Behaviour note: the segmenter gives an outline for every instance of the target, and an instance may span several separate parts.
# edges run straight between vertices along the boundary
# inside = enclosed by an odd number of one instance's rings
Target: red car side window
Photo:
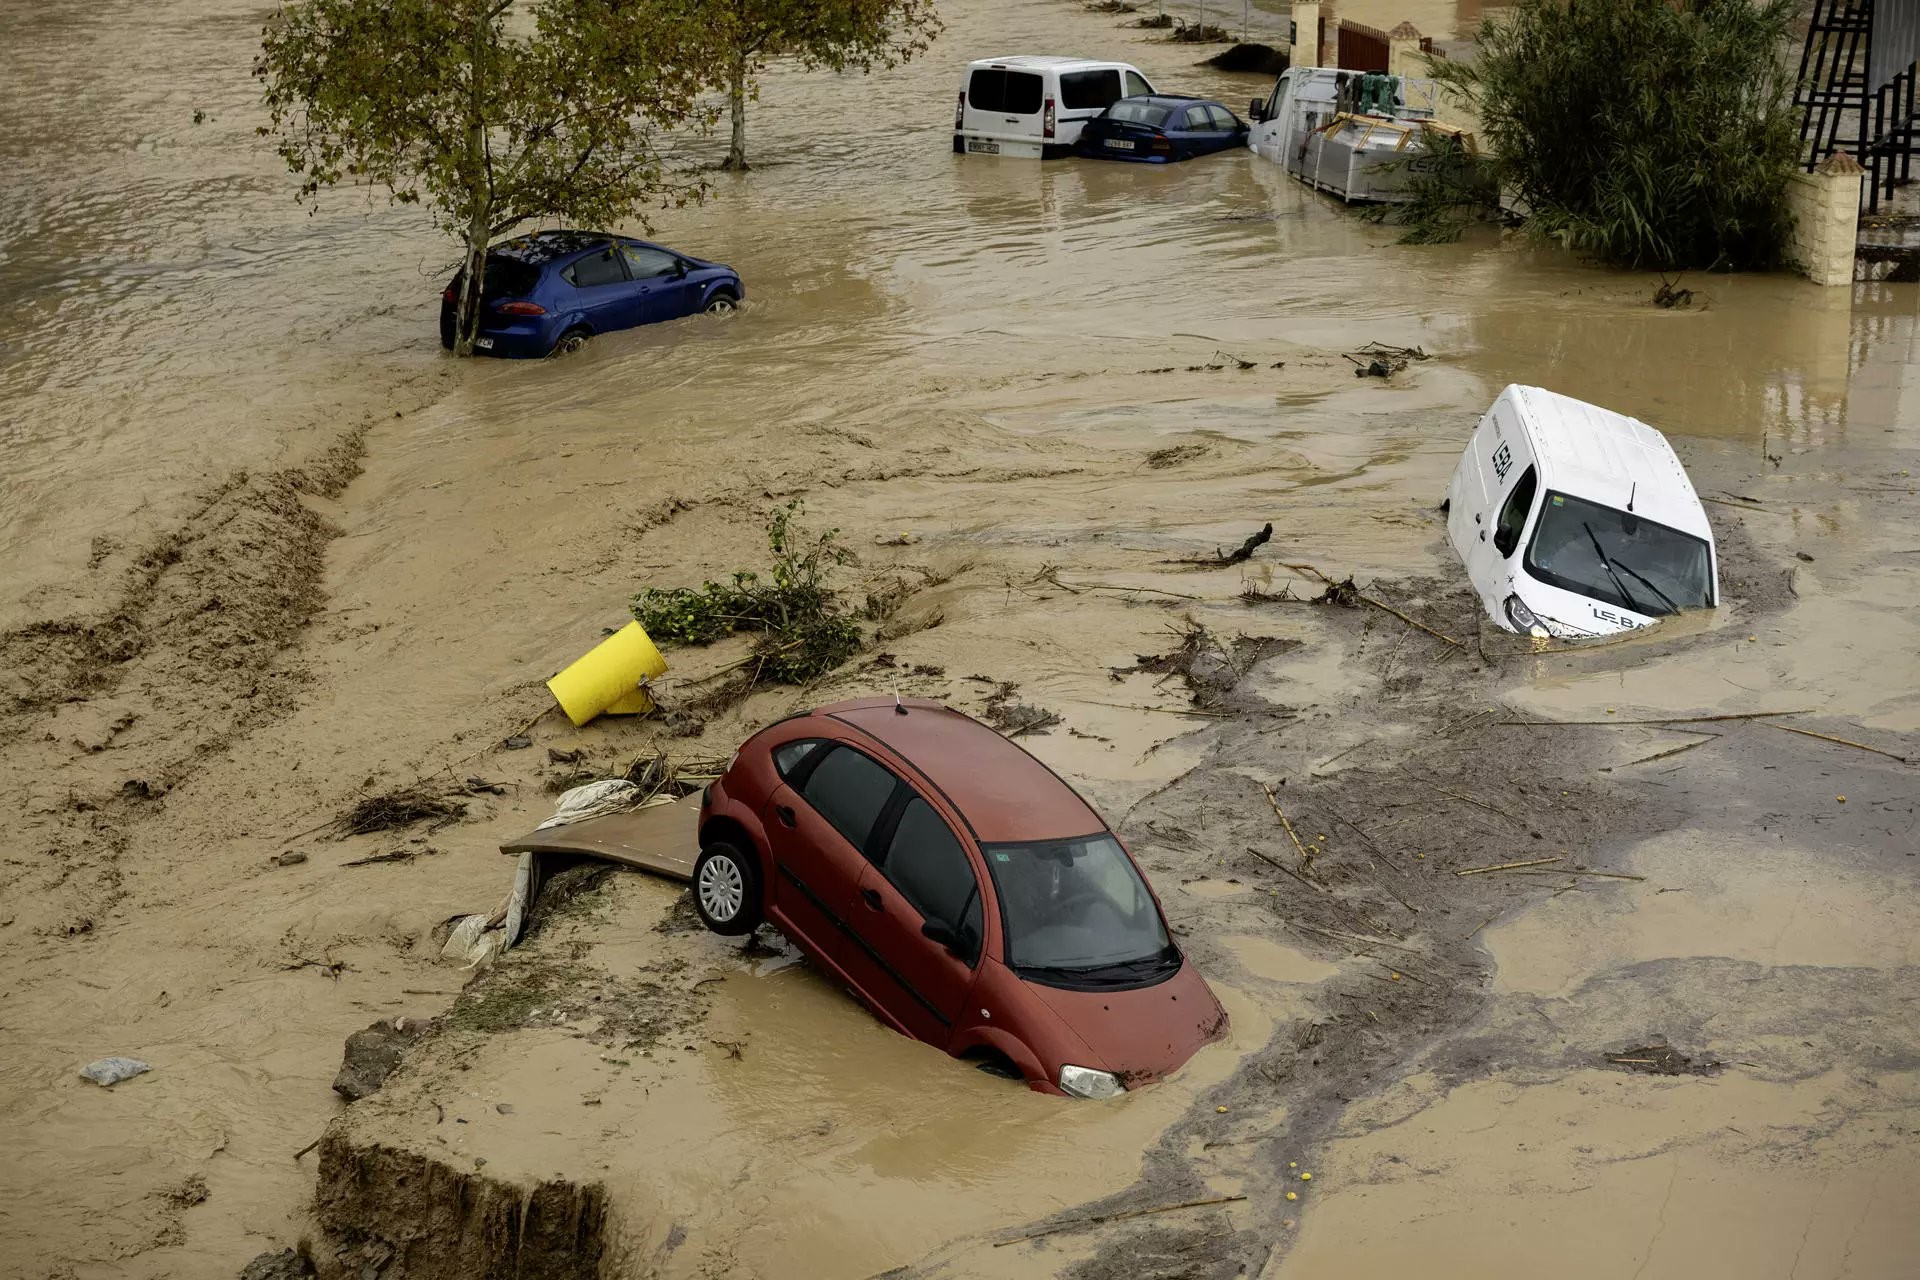
[[[916,796],[905,802],[880,870],[925,920],[948,925],[960,938],[972,964],[981,942],[981,913],[978,881],[964,850],[950,828],[926,801]]]
[[[898,784],[893,774],[861,752],[835,743],[825,750],[807,775],[801,793],[808,803],[844,836],[855,849],[865,851],[874,826]]]

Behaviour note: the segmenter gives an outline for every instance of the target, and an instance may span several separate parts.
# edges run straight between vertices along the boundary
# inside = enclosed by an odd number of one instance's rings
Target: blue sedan
[[[576,351],[595,334],[702,313],[732,313],[745,295],[740,277],[732,268],[629,237],[585,231],[544,231],[510,240],[490,250],[482,281],[482,307],[475,352],[510,357],[537,357]],[[463,278],[459,273],[444,291],[439,328],[443,347],[454,346],[456,305]]]
[[[1088,121],[1074,148],[1083,157],[1166,163],[1247,145],[1248,126],[1221,103],[1184,96],[1163,94],[1128,97],[1113,102],[1100,116]]]

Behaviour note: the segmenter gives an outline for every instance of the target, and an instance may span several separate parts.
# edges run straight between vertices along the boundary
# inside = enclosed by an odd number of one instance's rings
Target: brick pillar
[[[1409,22],[1402,22],[1388,33],[1388,55],[1387,70],[1389,74],[1401,76],[1416,76],[1424,73],[1425,65],[1420,55],[1421,32]]]
[[[1788,199],[1795,221],[1789,253],[1802,273],[1817,284],[1828,286],[1853,284],[1860,200],[1864,170],[1851,155],[1841,150],[1828,158],[1812,174],[1796,173],[1789,184]]]
[[[1289,53],[1291,65],[1306,67],[1322,66],[1319,42],[1321,5],[1315,0],[1295,0],[1291,11],[1294,30],[1294,43]]]

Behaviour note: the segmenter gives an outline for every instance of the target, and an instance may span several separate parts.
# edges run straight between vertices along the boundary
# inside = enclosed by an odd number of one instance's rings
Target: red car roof
[[[1071,787],[1016,744],[973,718],[926,699],[904,699],[907,715],[898,713],[894,698],[863,699],[821,707],[816,713],[855,727],[886,745],[936,786],[963,815],[979,841],[990,843],[1047,840],[1089,835],[1105,829],[1106,823]]]

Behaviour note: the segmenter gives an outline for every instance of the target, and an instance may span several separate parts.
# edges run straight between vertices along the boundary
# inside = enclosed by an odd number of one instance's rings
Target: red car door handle
[[[777,806],[776,812],[782,823],[790,828],[794,828],[796,824],[796,815],[792,808],[785,806]]]
[[[883,910],[883,901],[881,896],[875,889],[863,889],[860,895],[869,909],[878,912]]]

